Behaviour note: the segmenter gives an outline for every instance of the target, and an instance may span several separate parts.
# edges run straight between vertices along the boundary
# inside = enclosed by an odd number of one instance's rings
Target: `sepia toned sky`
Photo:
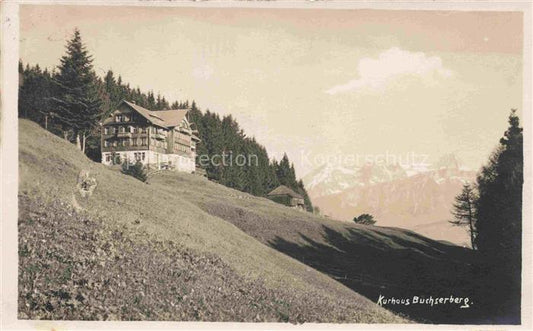
[[[506,119],[511,108],[522,109],[522,14],[515,12],[461,12],[303,9],[252,9],[43,6],[28,6],[20,8],[20,57],[25,62],[51,68],[56,67],[74,28],[78,27],[90,53],[94,56],[94,67],[101,76],[110,68],[134,87],[159,92],[170,100],[195,99],[200,108],[234,115],[249,136],[254,136],[278,159],[285,151],[295,163],[298,177],[318,166],[321,160],[345,155],[408,154],[428,155],[433,162],[446,153],[454,153],[470,168],[476,170],[485,161],[506,128]]]

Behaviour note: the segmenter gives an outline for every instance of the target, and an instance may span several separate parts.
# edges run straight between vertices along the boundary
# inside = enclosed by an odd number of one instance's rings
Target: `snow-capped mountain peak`
[[[332,194],[337,193],[354,185],[354,179],[356,176],[356,171],[345,167],[329,164],[325,164],[303,177],[306,188],[309,192],[313,191],[322,195]]]
[[[372,214],[378,221],[380,225],[401,227],[413,230],[423,227],[422,233],[430,237],[461,243],[463,239],[460,235],[454,239],[455,234],[448,237],[442,234],[448,233],[449,222],[452,216],[450,212],[456,195],[460,193],[464,183],[475,181],[475,172],[465,169],[454,155],[446,155],[434,164],[428,164],[421,167],[405,167],[393,164],[369,164],[352,169],[338,166],[323,166],[308,174],[303,179],[314,205],[318,206],[323,214],[339,220],[350,220],[362,213]],[[439,224],[439,226],[425,227],[429,223]]]
[[[349,168],[341,165],[325,164],[303,177],[306,188],[311,196],[318,197],[338,193],[351,187],[371,185],[407,177],[406,171],[400,165],[376,164],[369,164],[359,167]]]

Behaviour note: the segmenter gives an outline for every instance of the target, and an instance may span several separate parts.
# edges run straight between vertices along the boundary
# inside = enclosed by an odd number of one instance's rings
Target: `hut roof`
[[[275,189],[268,193],[268,196],[285,195],[291,196],[292,198],[296,198],[303,199],[303,197],[299,194],[295,192],[291,189],[286,186],[282,185],[280,185]]]

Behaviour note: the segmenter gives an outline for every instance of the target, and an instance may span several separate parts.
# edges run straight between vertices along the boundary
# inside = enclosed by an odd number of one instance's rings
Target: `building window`
[[[108,140],[104,140],[104,147],[109,147],[110,145],[109,141]]]
[[[106,154],[105,158],[106,160],[106,162],[111,162],[111,154],[107,153],[109,154]]]
[[[117,122],[122,122],[123,120],[123,115],[116,115],[115,120]]]
[[[147,138],[143,138],[145,137],[141,138],[141,146],[146,146],[147,144]]]
[[[113,146],[116,147],[118,146],[118,142],[116,141],[117,140],[113,141]]]
[[[146,156],[145,152],[135,152],[134,155],[135,160],[138,161],[144,161],[145,159],[145,154]]]
[[[126,132],[125,131],[125,127],[121,126],[119,128],[119,132],[122,133]]]
[[[106,127],[104,129],[104,134],[107,134],[105,135],[109,134],[109,129],[110,128]]]
[[[135,127],[131,126],[129,128],[130,133],[135,133]]]
[[[134,138],[132,140],[132,146],[137,146],[137,140],[138,139]]]

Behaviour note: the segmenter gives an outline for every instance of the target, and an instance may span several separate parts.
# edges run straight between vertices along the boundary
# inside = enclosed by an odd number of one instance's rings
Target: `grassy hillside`
[[[295,224],[304,223],[319,236],[324,225],[309,215],[217,185],[191,175],[175,174],[160,174],[146,184],[89,160],[72,145],[45,131],[34,123],[23,120],[19,122],[20,151],[19,226],[19,317],[23,319],[75,319],[257,321],[387,323],[406,322],[400,318],[331,278],[275,249],[282,238],[301,243]],[[81,197],[76,184],[80,171],[88,171],[97,181],[96,189],[90,198]]]
[[[269,200],[252,196],[197,177],[178,173],[164,172],[151,177],[150,183],[165,192],[179,196],[197,206],[209,214],[225,220],[261,242],[304,263],[309,266],[326,274],[375,302],[381,294],[387,297],[438,296],[463,296],[474,297],[471,269],[472,251],[449,243],[429,239],[409,230],[374,226],[366,226],[332,220],[278,205]],[[418,321],[441,323],[478,323],[484,320],[482,309],[459,309],[456,305],[435,307],[411,306],[388,306],[393,310]]]

